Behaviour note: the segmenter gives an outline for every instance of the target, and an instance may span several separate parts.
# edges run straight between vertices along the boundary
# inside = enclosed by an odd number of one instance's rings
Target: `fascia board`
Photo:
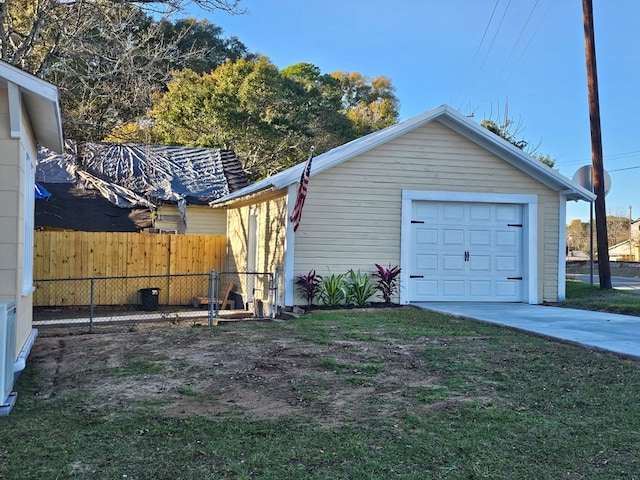
[[[571,200],[578,200],[591,201],[596,198],[593,193],[576,184],[552,168],[545,165],[487,129],[456,113],[457,114],[441,118],[437,120],[482,147],[554,190],[563,192]]]
[[[0,82],[8,88],[9,82],[19,87],[35,135],[39,143],[59,153],[63,152],[64,148],[62,130],[62,118],[59,94],[59,90],[56,86],[5,62],[0,62]]]

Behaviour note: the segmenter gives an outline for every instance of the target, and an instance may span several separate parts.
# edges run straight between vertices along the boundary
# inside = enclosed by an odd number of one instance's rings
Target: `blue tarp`
[[[51,194],[42,186],[39,183],[35,182],[35,198],[38,199],[43,199],[51,197]]]

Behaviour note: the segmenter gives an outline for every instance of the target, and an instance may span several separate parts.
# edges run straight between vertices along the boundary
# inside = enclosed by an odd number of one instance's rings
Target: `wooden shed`
[[[524,302],[532,304],[562,300],[565,295],[565,233],[566,201],[591,200],[594,195],[450,107],[442,106],[324,153],[313,160],[307,196],[299,228],[295,233],[289,220],[304,164],[297,165],[212,203],[215,208],[227,208],[229,269],[269,271],[279,268],[281,274],[280,305],[289,306],[304,303],[296,296],[294,278],[313,270],[322,275],[357,270],[372,273],[375,264],[402,266],[398,303],[442,301]]]
[[[37,154],[37,144],[42,144],[55,151],[61,152],[63,148],[61,113],[58,88],[11,65],[0,61],[0,415],[8,414],[15,400],[15,395],[11,392],[16,376],[23,368],[37,333],[32,327],[33,259],[34,205],[35,199],[35,174]]]

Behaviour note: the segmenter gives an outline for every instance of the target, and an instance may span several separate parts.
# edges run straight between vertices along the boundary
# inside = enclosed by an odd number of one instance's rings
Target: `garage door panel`
[[[472,246],[483,246],[490,247],[492,238],[491,231],[483,230],[473,229],[469,231],[469,244]]]
[[[485,223],[491,220],[492,212],[491,206],[484,204],[471,204],[469,207],[469,220],[473,222],[481,222]]]
[[[495,282],[495,296],[498,301],[503,300],[511,301],[512,298],[519,294],[521,287],[521,281],[517,280],[508,280],[504,281],[499,281]]]
[[[513,256],[496,256],[495,270],[499,272],[506,272],[515,275],[520,275],[520,261],[519,257]]]
[[[438,297],[438,280],[429,280],[419,279],[415,281],[415,294],[420,297]]]
[[[441,255],[442,261],[442,267],[443,273],[458,272],[463,273],[465,269],[465,264],[463,255],[449,255],[445,254]]]
[[[415,219],[425,220],[429,220],[434,221],[438,219],[438,210],[439,212],[438,204],[433,202],[418,202],[414,204],[414,208],[413,215]]]
[[[522,301],[524,280],[510,280],[523,277],[523,207],[519,205],[415,201],[412,208],[412,235],[409,296],[412,301],[436,301],[440,300],[459,301]]]
[[[473,255],[469,260],[469,270],[473,272],[481,272],[487,274],[491,272],[492,268],[492,259],[490,255]]]
[[[491,297],[492,289],[492,282],[487,280],[470,280],[469,283],[469,290],[470,296],[476,299],[479,297],[484,297],[488,298]]]
[[[499,247],[512,247],[516,248],[520,251],[521,245],[520,245],[522,236],[521,234],[521,230],[519,227],[515,227],[510,231],[497,231],[495,234],[495,245]]]
[[[415,242],[418,247],[423,246],[437,246],[438,242],[438,230],[433,228],[427,228],[423,227],[423,228],[416,229]]]
[[[465,289],[464,280],[442,280],[442,293],[444,297],[460,297],[460,292],[464,292]]]
[[[422,254],[416,256],[416,265],[418,273],[429,272],[438,272],[438,254]]]
[[[465,229],[458,229],[442,228],[442,247],[463,246],[465,243]],[[463,251],[463,249],[460,250]]]
[[[441,216],[442,220],[447,221],[459,222],[465,220],[465,209],[464,204],[443,204],[442,212]]]
[[[497,221],[503,221],[515,223],[522,223],[522,207],[519,205],[497,205],[495,209],[495,217]]]

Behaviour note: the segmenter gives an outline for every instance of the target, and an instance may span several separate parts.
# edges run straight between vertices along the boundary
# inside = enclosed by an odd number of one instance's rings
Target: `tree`
[[[529,142],[520,137],[521,129],[521,123],[516,124],[513,120],[506,117],[506,110],[504,121],[496,121],[488,119],[483,119],[480,123],[481,126],[499,136],[516,147],[524,151],[539,161],[552,168],[554,167],[555,161],[549,155],[536,152],[537,148],[529,148]]]
[[[146,122],[125,125],[113,135],[126,134],[137,140],[193,146],[226,148],[235,150],[242,160],[244,169],[251,180],[260,179],[297,163],[307,156],[310,146],[315,146],[317,152],[322,152],[357,138],[356,128],[344,112],[343,103],[344,92],[339,81],[331,75],[323,75],[317,66],[306,63],[295,64],[280,71],[266,56],[255,59],[243,59],[228,61],[211,72],[199,74],[189,70],[175,73],[173,80],[168,83],[166,91],[156,96]]]
[[[328,80],[308,65],[290,69],[283,75],[267,57],[229,61],[209,73],[198,74],[189,70],[178,72],[167,85],[167,91],[156,96],[149,116],[150,128],[126,127],[140,138],[148,138],[161,143],[234,149],[238,154],[249,177],[254,180],[270,175],[297,162],[306,155],[311,145],[321,152],[352,139],[353,133],[348,120],[335,111],[335,101],[322,86]]]
[[[630,218],[624,215],[624,212],[609,212],[606,218],[608,234],[609,247],[619,244],[630,239]],[[583,222],[578,219],[574,219],[566,228],[566,238],[568,250],[572,250],[589,252],[591,244],[589,240],[590,232],[589,222]],[[596,233],[594,229],[592,242],[595,247],[596,244]]]
[[[339,81],[342,94],[342,103],[343,113],[352,121],[357,137],[365,135],[397,123],[399,116],[399,102],[394,93],[395,89],[388,78],[383,76],[378,76],[372,79],[363,76],[357,72],[335,72],[330,75]]]
[[[588,252],[590,251],[589,230],[590,230],[588,222],[583,222],[579,219],[574,219],[566,228],[566,242],[567,248],[571,251],[581,251]]]
[[[206,23],[184,20],[172,24],[167,17],[189,4],[186,0],[135,1],[121,0],[6,0],[0,4],[0,58],[60,86],[65,122],[65,136],[80,139],[99,140],[117,124],[142,115],[150,105],[150,94],[161,90],[170,77],[172,70],[201,62],[212,64],[217,60],[214,51],[233,58],[244,53],[244,47],[234,39],[226,42],[219,39],[220,30]],[[193,0],[195,4],[206,9],[222,9],[232,12],[237,11],[238,0]]]

